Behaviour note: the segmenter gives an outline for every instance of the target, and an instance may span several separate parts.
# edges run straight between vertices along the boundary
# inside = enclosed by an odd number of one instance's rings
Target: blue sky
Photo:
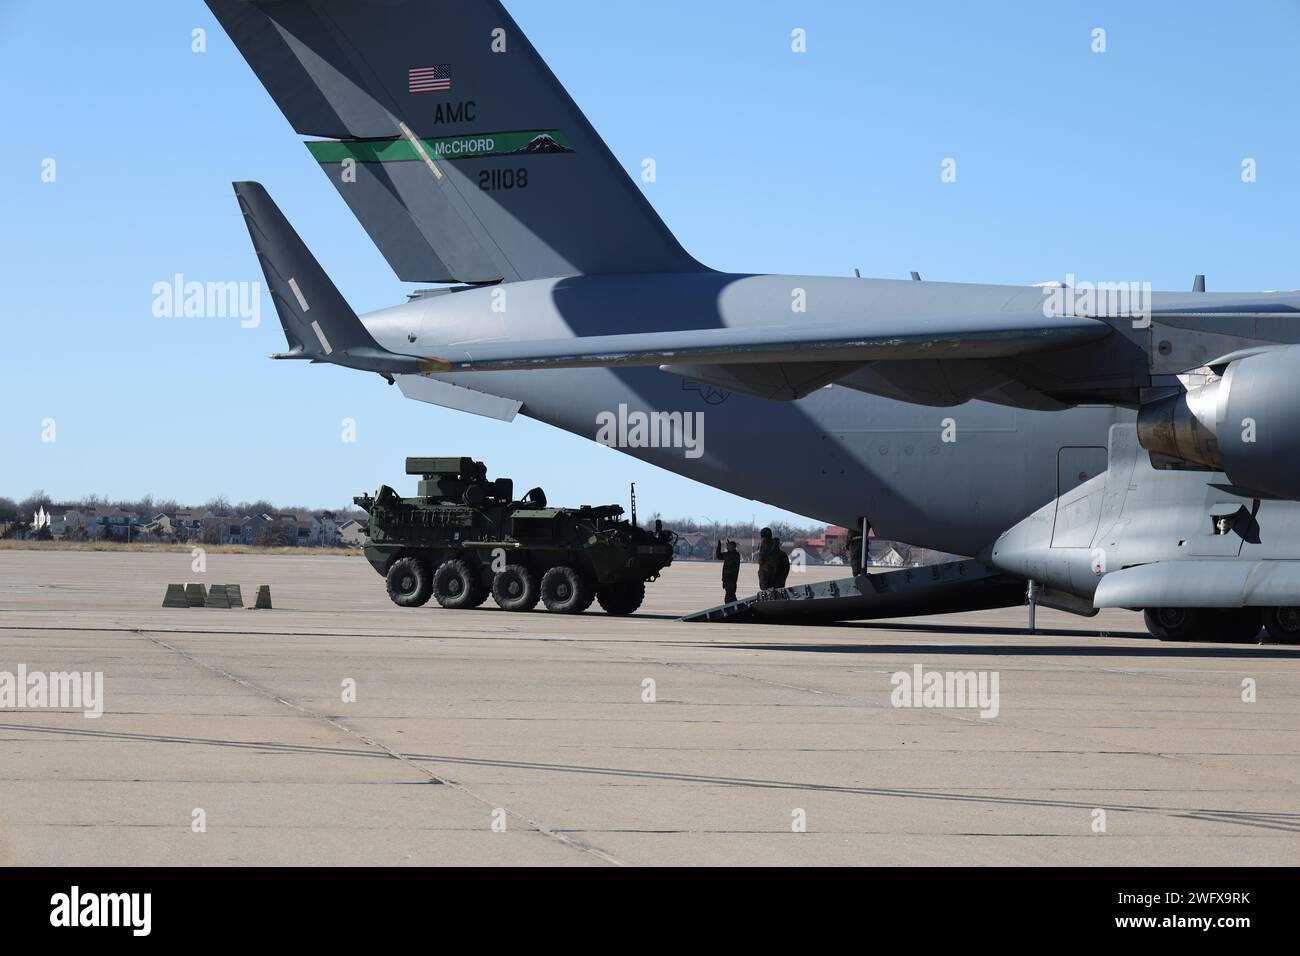
[[[1183,289],[1202,271],[1214,291],[1300,287],[1300,127],[1296,113],[1300,3],[1264,0],[1247,6],[1212,3],[897,3],[765,0],[618,4],[593,0],[507,0],[508,7],[629,171],[654,156],[659,177],[646,194],[691,253],[716,269],[903,277],[916,268],[928,279],[1029,283],[1065,277],[1150,281],[1156,289]],[[400,475],[405,454],[472,452],[525,485],[543,484],[557,500],[620,500],[633,479],[647,511],[733,521],[789,515],[691,482],[522,418],[505,425],[405,400],[373,376],[265,359],[284,344],[268,298],[256,330],[229,319],[166,319],[152,315],[153,283],[170,279],[261,280],[229,183],[252,178],[265,184],[359,313],[402,300],[405,291],[200,0],[139,0],[129,3],[0,0],[0,73],[7,99],[0,145],[0,287],[3,291],[4,362],[0,374],[0,494],[19,498],[40,487],[57,498],[84,496],[256,499],[333,507]],[[793,28],[807,30],[808,53],[789,51]],[[190,52],[194,27],[207,29],[207,53]],[[339,441],[342,418],[356,419],[357,442]],[[940,183],[940,164],[957,160],[957,183]],[[1258,182],[1241,182],[1241,161],[1256,159]],[[1106,29],[1106,53],[1090,51],[1095,27]],[[41,182],[44,159],[57,161],[57,182]],[[57,440],[42,442],[43,420],[54,419]]]

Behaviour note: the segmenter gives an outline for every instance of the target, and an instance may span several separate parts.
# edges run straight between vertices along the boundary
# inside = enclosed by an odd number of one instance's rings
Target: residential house
[[[100,536],[99,509],[95,507],[69,507],[63,516],[63,523],[62,536],[70,540],[94,540]]]
[[[316,516],[320,526],[319,543],[323,546],[337,546],[339,542],[339,522],[337,516],[331,511],[326,510]]]
[[[343,545],[353,547],[360,547],[366,542],[366,524],[354,518],[350,518],[338,526],[339,539]]]
[[[158,513],[148,522],[142,525],[140,530],[143,534],[165,539],[171,539],[175,537],[176,530],[171,516],[164,513]]]
[[[111,538],[115,540],[127,541],[136,540],[140,534],[140,516],[135,512],[126,511],[115,507],[105,512],[101,511],[99,523],[101,527],[101,537]]]
[[[674,550],[675,558],[689,560],[714,560],[716,542],[703,533],[699,532],[685,532],[679,534]]]
[[[211,512],[203,510],[187,510],[178,510],[169,516],[171,526],[176,537],[182,541],[196,541],[200,539],[205,522],[213,517]]]
[[[282,517],[293,526],[293,533],[291,539],[295,546],[304,547],[316,546],[320,543],[320,539],[322,527],[320,522],[311,512],[285,512]]]
[[[822,548],[826,555],[827,563],[830,563],[830,557],[839,556],[842,564],[843,557],[847,552],[851,533],[847,528],[831,525],[824,530]]]
[[[868,562],[870,566],[899,568],[904,566],[908,563],[904,555],[895,547],[888,542],[881,542],[881,547],[877,549],[873,548],[869,551]]]
[[[793,561],[797,552],[802,552],[802,560],[804,565],[819,565],[824,563],[824,553],[821,547],[815,543],[816,539],[796,539],[789,549]]]

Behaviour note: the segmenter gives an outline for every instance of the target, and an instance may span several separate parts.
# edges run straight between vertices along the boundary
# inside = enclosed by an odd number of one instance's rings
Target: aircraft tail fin
[[[583,274],[697,271],[703,268],[682,248],[498,0],[206,0],[210,8],[298,133],[331,138],[307,145],[401,279],[409,281],[484,283]]]
[[[391,353],[378,345],[260,183],[237,182],[234,189],[290,349],[277,357],[325,362],[366,370],[393,372],[418,370],[418,358]]]

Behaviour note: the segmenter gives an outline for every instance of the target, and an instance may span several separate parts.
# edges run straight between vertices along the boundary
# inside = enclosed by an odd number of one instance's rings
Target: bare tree
[[[218,516],[227,516],[231,514],[232,510],[230,503],[223,495],[217,495],[204,504],[203,508]]]

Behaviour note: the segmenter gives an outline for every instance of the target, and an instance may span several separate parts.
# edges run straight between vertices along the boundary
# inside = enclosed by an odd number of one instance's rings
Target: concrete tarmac
[[[1025,609],[824,627],[676,623],[676,615],[720,602],[718,565],[683,563],[669,569],[633,619],[509,612],[395,608],[380,579],[360,557],[208,554],[205,574],[193,573],[190,554],[0,551],[0,672],[103,672],[104,716],[87,719],[78,708],[0,709],[0,864],[362,865],[451,864],[1293,865],[1300,861],[1300,647],[1157,643],[1147,637],[1137,614],[1110,610],[1091,620],[1040,609],[1037,636],[1025,634]],[[971,707],[895,707],[895,676],[918,666],[925,672],[975,672],[997,682],[997,715],[987,718]],[[258,584],[271,584],[275,610],[162,609],[167,582],[239,583],[249,604]],[[744,568],[740,593],[753,593],[754,570]],[[818,568],[807,579],[842,576],[842,569]]]

